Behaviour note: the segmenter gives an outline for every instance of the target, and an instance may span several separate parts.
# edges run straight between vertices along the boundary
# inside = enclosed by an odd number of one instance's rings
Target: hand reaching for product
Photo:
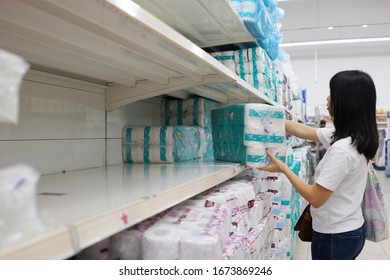
[[[280,160],[274,156],[270,150],[267,150],[266,152],[269,157],[270,157],[271,161],[267,166],[263,167],[259,167],[258,169],[262,171],[266,171],[275,173],[276,172],[283,172],[287,166]]]

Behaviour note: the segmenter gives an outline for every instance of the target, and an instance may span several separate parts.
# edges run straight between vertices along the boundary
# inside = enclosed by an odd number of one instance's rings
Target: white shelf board
[[[236,99],[244,101],[256,101],[272,104],[268,99],[226,67],[188,39],[130,0],[42,0],[38,1],[20,0],[2,0],[0,4],[0,47],[22,56],[37,70],[97,83],[108,86],[106,90],[106,110],[112,110],[130,103],[180,90],[206,85],[210,85],[209,92],[204,91],[205,96],[218,101]],[[239,20],[226,1],[191,0],[191,4],[198,7],[198,11],[214,19],[205,21],[214,21],[223,26],[228,20],[218,9],[225,11],[233,17],[229,18],[232,22]],[[214,87],[222,89],[222,94],[215,95]],[[184,10],[189,11],[186,3]]]
[[[167,90],[179,86],[171,81],[176,78],[186,82],[187,86],[207,82],[205,77],[212,76],[214,80],[221,82],[233,82],[235,78],[233,73],[195,44],[170,27],[129,0],[42,0],[38,1],[20,0],[5,0],[0,2],[0,47],[20,55],[34,65],[46,67],[51,71],[89,77],[110,85],[114,84],[136,88],[142,81]],[[146,98],[153,97],[150,93]],[[158,96],[160,91],[155,91]]]
[[[42,260],[63,259],[71,256],[76,253],[74,247],[70,229],[64,227],[56,230],[48,229],[40,235],[30,239],[22,241],[6,248],[0,248],[0,259],[9,260],[15,260],[38,259]]]
[[[184,1],[180,0],[133,0],[139,5],[176,30],[184,36],[202,48],[207,47],[240,43],[255,42],[256,40],[249,32],[246,28],[243,22],[235,13],[229,4],[227,0],[188,0]]]
[[[65,258],[93,244],[127,228],[153,215],[171,207],[240,173],[244,169],[240,164],[215,161],[206,162],[198,161],[190,161],[181,163],[167,164],[132,164],[116,165],[42,176],[39,182],[37,190],[37,202],[38,212],[46,225],[47,231],[34,239],[0,250],[0,258],[28,259]],[[53,233],[53,228],[62,229]]]

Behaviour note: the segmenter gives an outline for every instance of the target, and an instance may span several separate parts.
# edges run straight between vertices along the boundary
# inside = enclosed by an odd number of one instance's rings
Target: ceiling
[[[384,0],[287,0],[278,0],[278,7],[282,8],[285,12],[285,16],[282,20],[282,25],[281,32],[284,36],[282,44],[287,43],[314,41],[367,38],[390,37],[390,0]],[[291,47],[282,47],[293,57],[298,57],[313,56],[315,49],[321,51],[321,55],[338,56],[366,54],[377,55],[390,54],[390,41],[382,42],[335,44],[326,45]]]

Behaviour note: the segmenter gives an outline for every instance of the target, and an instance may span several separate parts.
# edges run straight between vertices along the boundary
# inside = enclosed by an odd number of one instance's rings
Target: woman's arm
[[[310,185],[306,183],[302,180],[293,172],[281,161],[274,156],[272,154],[270,151],[267,151],[267,155],[271,158],[271,163],[263,168],[258,168],[261,170],[271,172],[280,172],[285,174],[294,187],[302,197],[306,199],[313,207],[317,208],[323,205],[327,200],[332,193],[333,192],[329,190],[316,183],[314,185]]]
[[[285,123],[286,128],[286,132],[291,134],[302,139],[310,140],[316,142],[320,142],[320,141],[317,136],[317,128],[310,127],[306,125],[296,122],[290,120],[286,120],[286,125]]]

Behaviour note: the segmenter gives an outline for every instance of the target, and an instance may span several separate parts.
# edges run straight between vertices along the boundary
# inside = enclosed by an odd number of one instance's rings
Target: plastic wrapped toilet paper
[[[122,145],[123,160],[126,162],[176,162],[201,158],[205,151],[205,144],[204,131],[200,127],[178,126],[127,126],[123,128]]]
[[[199,126],[205,128],[211,128],[211,109],[218,107],[218,103],[212,100],[205,98],[201,98],[197,97],[195,98],[183,100],[179,99],[173,100],[166,100],[161,103],[161,109],[162,115],[161,117],[163,125],[176,125]],[[228,60],[232,63],[233,63],[233,60]],[[222,56],[222,53],[219,54]]]
[[[262,61],[258,60],[257,61],[241,62],[235,66],[235,70],[237,75],[243,74],[253,74],[264,75],[268,76],[271,75],[271,70],[270,66]]]
[[[0,117],[0,123],[3,122],[17,123],[19,118],[19,90],[23,77],[29,68],[29,64],[25,60],[19,56],[4,50],[0,49]]]
[[[179,255],[180,251],[179,248],[181,233],[176,225],[167,223],[160,222],[156,224],[149,229],[145,232],[142,238],[142,255],[143,259],[168,259],[172,260],[179,259]]]
[[[142,239],[143,233],[147,230],[165,215],[170,210],[166,210],[143,221],[126,230],[112,236],[111,239],[109,251],[109,259],[116,260],[137,260],[142,259]]]
[[[249,232],[251,225],[249,221],[249,217],[248,210],[241,212],[232,217],[232,222],[233,228],[232,226],[233,232],[239,232],[245,235]],[[252,207],[251,210],[253,209]]]
[[[253,20],[256,18],[258,11],[259,8],[258,3],[257,1],[249,0],[242,0],[242,4],[240,13],[239,14],[241,18],[245,21],[246,20]]]
[[[263,207],[263,218],[270,213],[270,212],[272,208],[273,198],[273,194],[268,192],[261,192],[257,194],[256,195],[256,199]]]
[[[268,147],[279,146],[284,143],[285,139],[285,129],[278,125],[272,126],[270,129],[270,125],[266,124],[261,127],[255,127],[247,125],[223,125],[219,126],[217,125],[213,127],[213,136],[216,137],[215,142],[235,143],[241,143],[245,146],[257,146]]]
[[[142,241],[142,252],[143,259],[202,259],[221,258],[223,248],[230,233],[225,230],[229,227],[225,224],[231,223],[229,209],[225,206],[219,204],[215,204],[209,207],[205,207],[198,201],[188,201],[173,208],[161,219],[157,222],[144,233]]]
[[[264,244],[265,240],[265,235],[266,235],[264,227],[260,225],[254,227],[253,226],[246,237],[245,241],[246,243],[248,248],[249,254],[251,260],[258,260],[260,257],[260,252]]]
[[[254,168],[263,167],[269,164],[270,160],[266,153],[266,148],[263,147],[245,146],[239,144],[223,143],[216,143],[214,140],[214,156],[216,160],[221,160],[234,162],[238,162],[244,164],[249,167]],[[284,162],[286,157],[280,154],[275,156],[283,162]],[[275,155],[275,152],[273,152],[274,147],[267,148]]]
[[[215,109],[211,113],[213,130],[215,126],[232,125],[245,126],[249,126],[254,128],[263,129],[268,129],[270,133],[279,131],[283,130],[285,123],[285,111],[284,107],[280,106],[273,106],[264,104],[254,103],[249,103],[245,104],[237,104]]]
[[[223,51],[222,54],[222,61],[223,63],[227,61],[235,62],[234,61],[235,57],[234,56],[235,51]]]
[[[142,232],[134,228],[132,228],[121,232],[111,237],[111,239],[109,259],[116,260],[138,260],[142,258]]]
[[[235,63],[233,59],[233,61],[231,60],[226,60],[222,61],[223,64],[224,65],[233,72],[237,71],[236,70],[236,63]]]
[[[195,199],[206,201],[213,201],[227,206],[230,210],[232,216],[237,215],[236,214],[247,210],[253,207],[255,197],[252,185],[242,182],[227,181],[199,195],[194,198]]]
[[[210,111],[212,109],[218,107],[218,103],[215,101],[209,99],[196,97],[196,98],[189,99],[183,100],[179,99],[171,100],[165,100],[161,103],[161,107],[162,115],[169,115],[167,116],[176,115],[181,115],[193,113],[198,114]]]
[[[240,174],[232,178],[231,181],[235,181],[242,182],[248,184],[252,186],[255,193],[255,194],[257,193],[259,188],[260,188],[261,181],[259,177],[250,175],[251,174],[245,174],[245,172],[241,172]]]
[[[234,60],[236,64],[243,63],[243,62],[247,62],[248,60],[248,54],[247,49],[241,49],[243,50],[238,50],[234,52]]]
[[[37,212],[36,201],[36,186],[40,176],[37,171],[29,166],[20,164],[5,168],[0,169],[0,248],[22,241],[42,233],[44,229],[40,218]]]
[[[215,160],[221,160],[239,162],[255,168],[264,166],[271,161],[266,154],[265,148],[269,148],[272,152],[277,154],[276,156],[285,161],[286,148],[285,143],[285,129],[284,108],[280,107],[254,103],[252,104],[238,104],[212,110],[212,126],[214,153]]]
[[[231,234],[225,247],[222,255],[222,259],[225,260],[243,260],[247,259],[248,255],[248,253],[246,250],[245,243],[244,245],[245,238],[244,234],[238,232],[234,232],[236,233]]]
[[[169,115],[167,114],[162,116],[162,124],[165,125],[175,126],[179,125],[188,126],[198,126],[204,128],[212,127],[211,126],[211,113],[209,112],[205,112],[203,113],[195,113],[197,114],[192,113],[178,114]]]

